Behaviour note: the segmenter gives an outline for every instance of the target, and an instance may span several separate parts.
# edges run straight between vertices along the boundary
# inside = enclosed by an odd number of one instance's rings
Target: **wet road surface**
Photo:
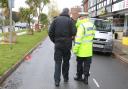
[[[54,77],[53,79],[54,71],[54,58],[53,60],[54,49],[53,45],[50,41],[48,37],[31,55],[31,59],[23,62],[19,67],[3,84],[0,89],[128,89],[128,64],[124,63],[121,62],[121,61],[114,58],[110,56],[106,56],[100,53],[94,55],[91,67],[91,72],[90,70],[91,75],[89,78],[89,85],[86,85],[81,82],[74,81],[73,76],[75,75],[76,71],[76,65],[75,56],[72,54],[70,62],[69,83],[64,83],[63,80],[63,78],[61,78],[60,87],[55,87],[54,82]]]

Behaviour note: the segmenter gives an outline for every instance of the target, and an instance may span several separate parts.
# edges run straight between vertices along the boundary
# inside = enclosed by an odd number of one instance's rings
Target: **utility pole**
[[[12,9],[14,6],[14,0],[8,0],[8,2],[10,13],[10,49],[12,49]]]

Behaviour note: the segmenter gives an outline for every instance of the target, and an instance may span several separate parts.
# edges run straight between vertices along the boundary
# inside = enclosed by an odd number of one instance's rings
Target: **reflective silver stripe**
[[[83,36],[75,36],[75,38],[81,38]]]
[[[82,43],[92,43],[94,41],[92,40],[84,40],[86,41],[82,41]],[[75,42],[75,44],[80,44],[80,42]]]
[[[94,34],[86,34],[83,36],[94,36]]]
[[[82,43],[87,43],[85,42],[91,43],[94,41],[92,40],[84,40],[86,41],[82,41]]]
[[[75,42],[75,44],[80,44],[80,42]]]
[[[94,30],[93,27],[88,27],[87,30],[89,31],[90,30]]]

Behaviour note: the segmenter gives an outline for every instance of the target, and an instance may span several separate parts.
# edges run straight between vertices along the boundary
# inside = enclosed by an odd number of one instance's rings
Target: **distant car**
[[[29,24],[28,26],[28,23],[23,23],[19,22],[15,24],[15,27],[22,28],[28,28]]]

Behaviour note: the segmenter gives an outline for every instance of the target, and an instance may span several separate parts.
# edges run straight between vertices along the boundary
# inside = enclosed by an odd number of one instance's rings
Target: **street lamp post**
[[[12,50],[12,9],[14,6],[14,0],[8,0],[8,2],[10,13],[10,47]]]

